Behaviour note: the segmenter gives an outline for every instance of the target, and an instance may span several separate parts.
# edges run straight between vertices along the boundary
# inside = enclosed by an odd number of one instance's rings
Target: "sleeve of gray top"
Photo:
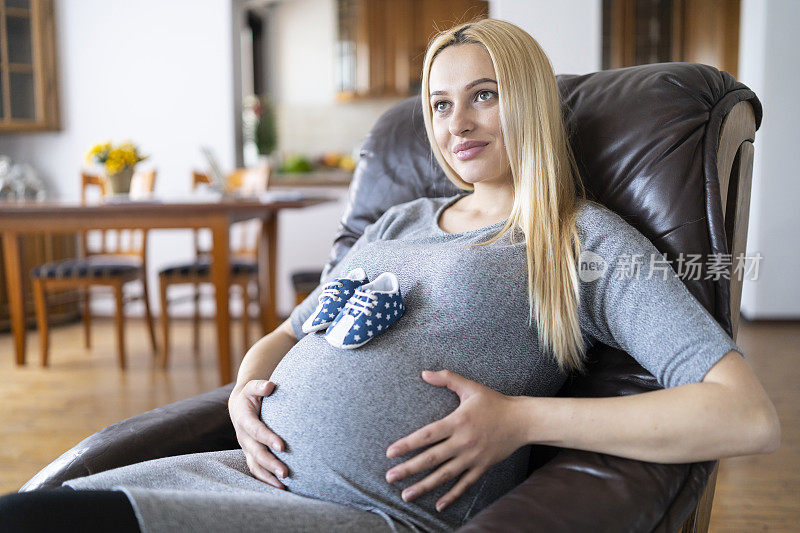
[[[744,357],[742,351],[709,313],[689,291],[663,256],[647,238],[613,212],[609,211],[584,222],[586,231],[581,258],[581,268],[586,266],[587,252],[598,254],[607,267],[603,275],[593,281],[583,281],[591,278],[584,269],[580,277],[582,321],[590,336],[607,345],[626,351],[654,376],[663,387],[668,388],[701,381],[715,363],[733,349]],[[602,261],[596,257],[588,256],[591,261]]]
[[[348,262],[349,257],[368,243],[380,239],[384,229],[394,216],[395,211],[394,207],[388,210],[374,223],[366,227],[363,233],[336,265],[326,273],[318,286],[299,304],[294,308],[289,317],[290,323],[295,335],[298,340],[307,335],[302,330],[302,325],[315,309],[318,303],[318,299],[324,287],[330,281],[347,273],[342,271]]]

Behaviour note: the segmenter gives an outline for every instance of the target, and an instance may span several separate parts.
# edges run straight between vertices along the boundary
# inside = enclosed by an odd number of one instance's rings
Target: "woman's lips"
[[[455,152],[455,157],[461,161],[465,161],[474,158],[484,150],[489,143],[487,143],[467,148],[461,149]]]

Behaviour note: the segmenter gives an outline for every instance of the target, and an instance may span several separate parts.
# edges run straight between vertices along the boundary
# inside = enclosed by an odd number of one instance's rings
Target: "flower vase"
[[[130,192],[131,183],[134,172],[133,167],[127,166],[118,172],[113,174],[107,174],[106,178],[109,189],[109,193],[115,196],[121,196],[128,195]]]

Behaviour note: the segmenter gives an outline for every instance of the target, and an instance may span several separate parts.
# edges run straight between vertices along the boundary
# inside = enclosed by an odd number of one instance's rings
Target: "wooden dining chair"
[[[81,290],[85,344],[87,349],[91,347],[91,317],[90,304],[91,288],[97,286],[110,287],[116,300],[115,322],[120,368],[125,368],[126,362],[124,339],[124,305],[128,302],[141,299],[144,303],[146,320],[154,352],[157,352],[156,336],[148,299],[147,266],[147,231],[132,228],[123,230],[87,230],[80,233],[81,257],[50,262],[36,267],[31,271],[38,328],[40,337],[42,366],[48,366],[49,344],[49,332],[47,312],[47,292],[68,289],[77,289]],[[81,173],[81,203],[87,204],[93,192],[99,192],[99,197],[105,197],[111,192],[104,177]],[[156,170],[135,172],[131,186],[132,198],[151,195],[154,189]],[[142,282],[142,293],[124,296],[123,286],[137,280]],[[96,236],[100,239],[89,239]]]
[[[199,353],[200,337],[200,301],[202,285],[211,284],[211,251],[202,246],[200,240],[200,230],[194,230],[195,259],[190,262],[173,265],[163,269],[159,273],[162,336],[161,365],[166,368],[169,356],[169,321],[167,289],[172,285],[189,284],[193,286],[193,291],[190,297],[193,302],[193,350],[196,357]],[[251,287],[255,288],[257,296],[259,288],[257,254],[257,249],[261,228],[261,221],[245,221],[232,225],[231,232],[230,286],[239,288],[242,299],[243,309],[241,318],[243,346],[245,350],[249,345],[249,315],[248,311],[252,301],[258,302],[258,297],[251,299],[249,291]],[[230,195],[255,196],[267,190],[272,169],[266,166],[250,169],[238,169],[226,176],[225,193]],[[206,173],[192,172],[192,190],[213,183]]]

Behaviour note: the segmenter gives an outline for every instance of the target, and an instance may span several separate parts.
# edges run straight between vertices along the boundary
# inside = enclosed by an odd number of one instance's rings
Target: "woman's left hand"
[[[444,463],[422,480],[404,490],[402,496],[405,501],[410,501],[463,473],[460,478],[453,486],[436,504],[436,510],[440,511],[457,499],[493,465],[505,459],[525,443],[523,430],[519,415],[520,402],[515,397],[507,396],[450,371],[444,370],[438,372],[422,371],[422,377],[428,384],[441,387],[445,386],[457,394],[460,400],[460,406],[446,417],[422,428],[390,445],[386,452],[387,457],[397,457],[427,445],[438,443],[407,461],[387,470],[386,479],[390,483]]]

